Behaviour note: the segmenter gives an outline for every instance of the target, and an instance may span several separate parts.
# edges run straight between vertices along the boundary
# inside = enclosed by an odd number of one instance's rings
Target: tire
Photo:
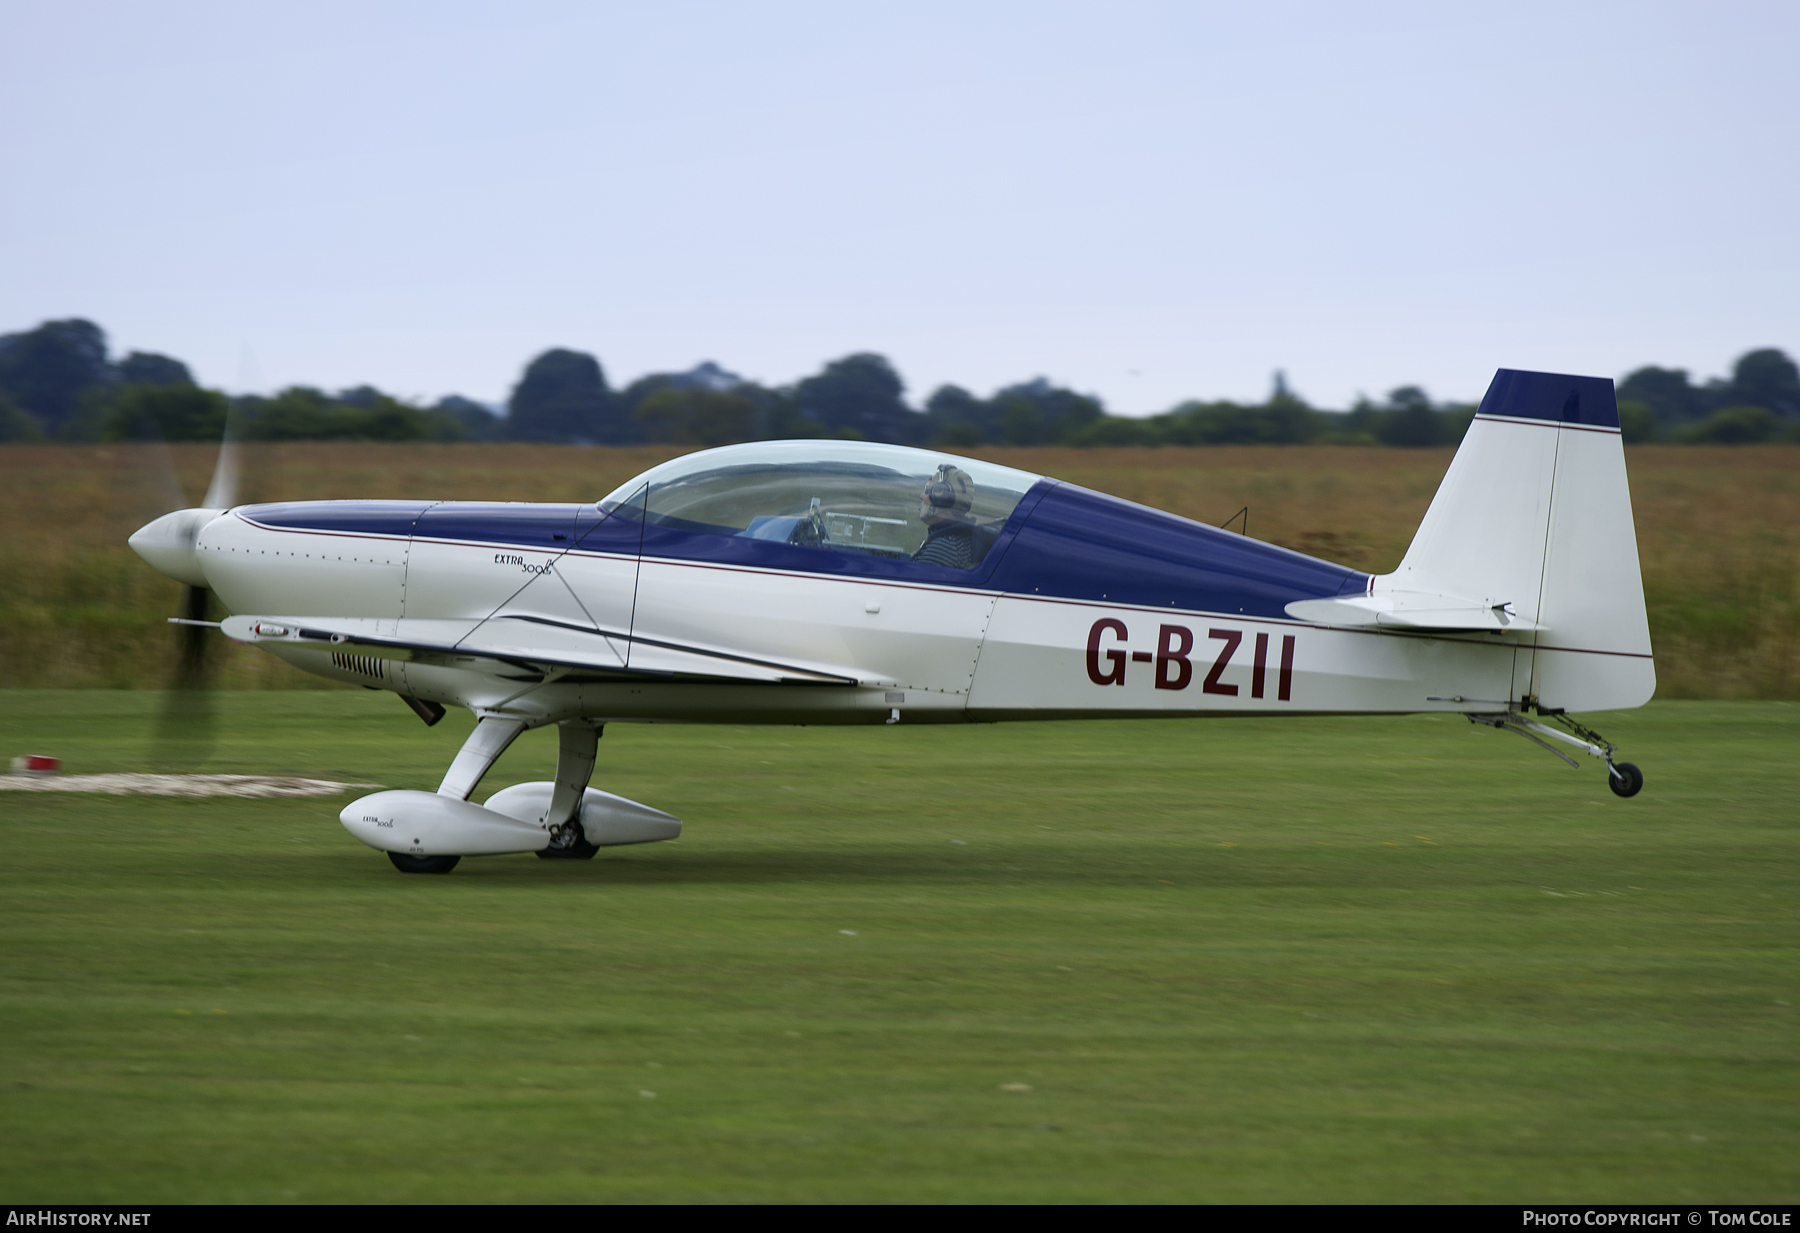
[[[598,847],[583,839],[563,848],[547,847],[536,851],[535,855],[541,859],[568,859],[591,860],[597,853]]]
[[[404,873],[439,874],[447,873],[456,867],[461,858],[457,855],[415,856],[391,851],[386,854],[395,868]]]
[[[1608,784],[1613,793],[1622,798],[1629,798],[1636,795],[1641,789],[1644,783],[1644,777],[1641,771],[1636,765],[1626,762],[1614,763],[1608,777]]]

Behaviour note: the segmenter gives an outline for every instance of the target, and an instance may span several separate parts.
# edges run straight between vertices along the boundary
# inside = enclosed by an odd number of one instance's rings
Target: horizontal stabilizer
[[[1286,605],[1287,614],[1298,619],[1332,625],[1421,630],[1476,632],[1537,631],[1542,626],[1514,614],[1509,604],[1488,604],[1454,596],[1417,592],[1387,592],[1368,595],[1297,601]]]

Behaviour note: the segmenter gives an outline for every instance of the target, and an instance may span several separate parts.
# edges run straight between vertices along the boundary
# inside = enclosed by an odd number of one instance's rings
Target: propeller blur
[[[207,620],[212,597],[205,574],[192,567],[195,557],[195,539],[201,527],[236,503],[239,472],[237,450],[229,422],[201,508],[176,510],[158,518],[131,536],[132,547],[160,571],[182,583],[177,616],[170,619],[180,627],[171,685],[156,731],[152,760],[161,765],[197,765],[211,753],[214,718],[208,688],[210,671],[208,627],[218,624]],[[165,493],[161,508],[184,502],[181,485],[154,423],[146,422],[134,426],[140,442],[149,446],[149,454],[138,458],[139,467],[154,473],[150,483]]]
[[[230,613],[222,632],[320,676],[395,692],[429,724],[459,705],[479,719],[437,792],[380,792],[345,808],[343,825],[407,872],[445,872],[464,855],[533,851],[544,857],[591,857],[600,846],[674,838],[677,818],[588,787],[604,723],[673,721],[794,724],[950,723],[1078,718],[1451,712],[1522,735],[1575,765],[1551,740],[1603,760],[1614,793],[1635,795],[1643,775],[1571,713],[1642,706],[1655,682],[1614,392],[1610,380],[1500,370],[1398,570],[1377,577],[1034,474],[928,450],[824,439],[762,442],[702,451],[653,468],[591,505],[361,500],[232,506],[218,479],[205,507],[167,514],[132,535],[131,546],[161,573],[215,593]],[[560,732],[556,780],[511,786],[478,806],[468,799],[490,766],[523,730],[553,723]]]

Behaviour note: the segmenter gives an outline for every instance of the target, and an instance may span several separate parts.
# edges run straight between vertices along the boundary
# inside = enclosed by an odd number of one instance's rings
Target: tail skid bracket
[[[1510,711],[1496,714],[1465,713],[1470,722],[1516,733],[1566,762],[1570,767],[1578,769],[1580,764],[1572,757],[1540,738],[1546,736],[1576,746],[1589,755],[1605,760],[1612,774],[1614,746],[1606,742],[1596,733],[1579,725],[1572,725],[1582,734],[1577,736],[1525,717],[1521,712]]]
[[[1572,768],[1579,769],[1577,760],[1540,738],[1547,737],[1572,745],[1584,752],[1605,762],[1609,777],[1609,785],[1616,795],[1627,797],[1635,795],[1643,784],[1643,775],[1635,765],[1615,760],[1616,747],[1599,734],[1560,711],[1540,710],[1539,714],[1550,719],[1560,727],[1553,727],[1526,717],[1521,711],[1509,710],[1495,713],[1464,713],[1469,722],[1512,732],[1523,737],[1568,763]]]

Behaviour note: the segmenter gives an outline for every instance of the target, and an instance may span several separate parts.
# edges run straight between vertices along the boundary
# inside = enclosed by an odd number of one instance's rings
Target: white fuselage
[[[805,723],[940,722],[1121,716],[1602,710],[1642,705],[1655,686],[1619,432],[1605,383],[1502,371],[1492,401],[1508,414],[1478,414],[1400,569],[1380,578],[1056,481],[973,460],[868,443],[797,440],[726,447],[672,459],[592,505],[413,501],[305,502],[171,513],[132,537],[137,551],[170,576],[210,586],[234,614],[224,631],[320,675],[535,724],[568,718]]]
[[[229,610],[296,627],[311,617],[327,630],[465,649],[467,657],[372,652],[315,639],[247,637],[305,671],[487,713],[513,713],[541,722],[579,715],[606,719],[813,723],[929,722],[1095,716],[1452,711],[1516,700],[1515,663],[1529,648],[1507,633],[1437,635],[1347,629],[1206,611],[1033,596],[996,590],[637,557],[633,554],[263,526],[233,512],[205,525],[196,545],[206,579]],[[623,680],[578,670],[540,680],[494,656],[528,660],[563,652],[642,675]],[[807,670],[834,682],[799,683],[759,664]],[[709,662],[742,671],[741,679],[704,680]]]

